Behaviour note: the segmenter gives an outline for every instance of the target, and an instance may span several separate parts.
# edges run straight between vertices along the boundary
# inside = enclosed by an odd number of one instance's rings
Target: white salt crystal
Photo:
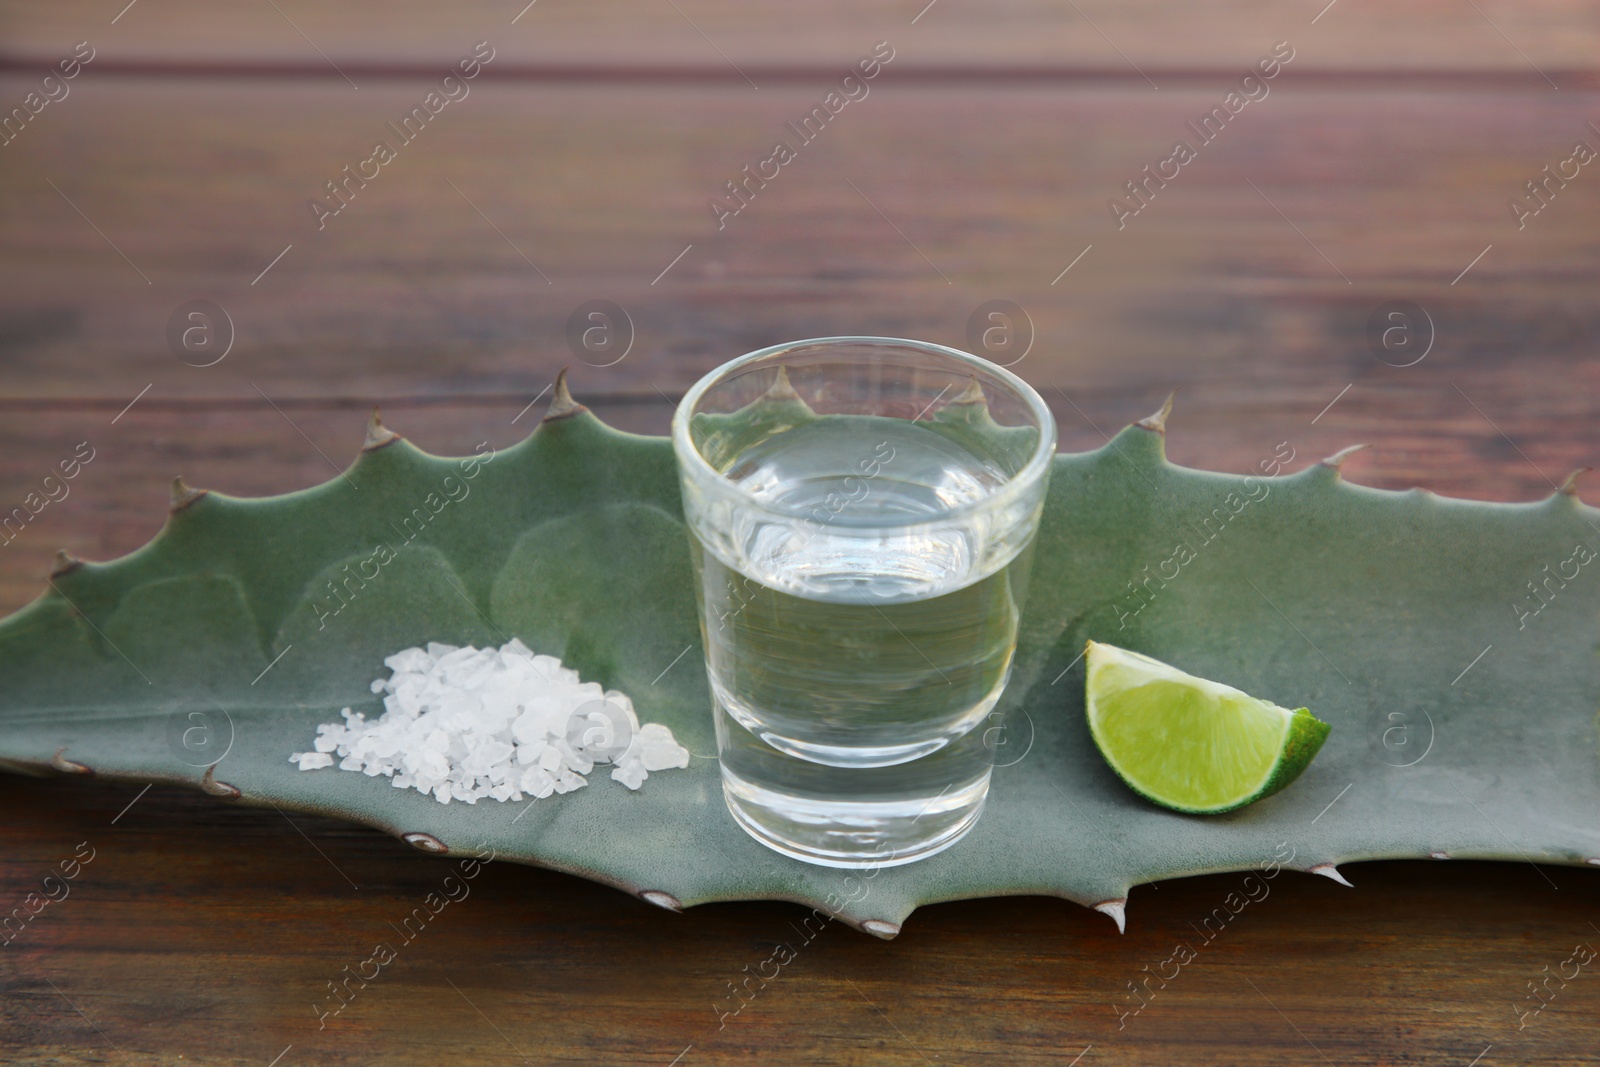
[[[470,752],[462,764],[463,770],[475,775],[483,775],[495,764],[507,759],[512,755],[513,747],[488,735],[478,734],[470,741]]]
[[[641,763],[636,760],[629,760],[614,766],[610,776],[613,780],[621,782],[631,790],[637,790],[648,776]]]
[[[658,723],[649,723],[638,728],[635,735],[640,743],[647,744],[657,742],[674,743],[673,736],[668,728]]]
[[[674,768],[684,768],[688,766],[690,752],[674,743],[665,744],[647,744],[641,752],[640,761],[645,771],[656,772]]]
[[[446,778],[450,773],[451,768],[449,761],[442,753],[430,748],[419,753],[418,773],[424,775],[436,781]]]
[[[594,766],[593,761],[580,752],[574,751],[565,739],[559,739],[552,745],[560,754],[564,765],[579,774],[587,774],[591,772]]]
[[[644,725],[635,736],[635,743],[630,746],[630,752],[635,753],[646,771],[657,771],[687,767],[690,753],[676,743],[669,729],[660,724],[652,723]]]
[[[384,665],[390,668],[395,674],[418,673],[428,670],[432,665],[432,657],[426,652],[419,648],[411,648],[395,654],[384,660]]]
[[[520,780],[520,789],[539,798],[547,797],[554,790],[554,780],[546,771],[539,767],[533,767],[524,772]]]
[[[634,708],[631,699],[621,692],[616,690],[609,690],[604,693],[604,698],[607,703],[616,706],[624,712],[629,722],[632,733],[636,735],[641,731],[641,725]]]
[[[578,710],[602,700],[626,716],[604,739],[627,743],[610,776],[634,791],[655,771],[688,766],[689,754],[662,723],[641,724],[628,696],[586,681],[554,657],[538,654],[514,638],[498,649],[433,643],[395,653],[384,660],[392,676],[373,681],[370,692],[383,695],[383,713],[371,721],[349,708],[340,709],[341,721],[318,725],[313,751],[294,753],[289,757],[302,771],[332,767],[388,777],[395,788],[412,788],[443,803],[491,798],[500,803],[544,798],[584,787],[600,753],[583,746],[599,743],[583,734],[568,734]]]
[[[525,710],[512,724],[512,734],[519,743],[540,747],[546,736],[545,718],[536,710]]]

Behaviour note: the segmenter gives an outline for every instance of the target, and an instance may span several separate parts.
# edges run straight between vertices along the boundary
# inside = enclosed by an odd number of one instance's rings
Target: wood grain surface
[[[51,0],[8,0],[0,16],[7,53],[45,56],[86,37],[114,42],[125,57],[158,60],[263,60],[326,69],[330,61],[451,62],[455,47],[489,38],[514,61],[544,64],[742,68],[773,64],[846,66],[877,39],[916,44],[922,62],[959,67],[1045,65],[1116,71],[1249,65],[1263,48],[1280,39],[1317,41],[1316,64],[1343,70],[1453,70],[1500,71],[1590,69],[1600,37],[1600,15],[1585,0],[1475,0],[1475,5],[1438,0],[1400,5],[1374,0],[1216,0],[1202,5],[1163,0],[1087,0],[1066,6],[1041,0],[1010,0],[984,5],[937,0],[822,0],[812,4],[739,3],[734,0],[618,0],[601,6],[568,0],[459,0],[451,5],[408,0],[331,3],[306,0],[219,4],[205,0],[58,2]]]
[[[969,319],[986,300],[1012,300],[1032,323],[1033,345],[1015,366],[1055,407],[1063,449],[1091,448],[1180,388],[1167,445],[1177,463],[1241,473],[1288,442],[1296,469],[1357,441],[1373,445],[1344,467],[1352,481],[1490,499],[1535,500],[1600,455],[1596,426],[1600,161],[1533,198],[1525,185],[1600,139],[1599,17],[1588,3],[1103,3],[741,5],[697,0],[572,3],[44,3],[0,3],[0,113],[21,103],[48,65],[89,39],[97,57],[0,152],[0,512],[10,510],[83,441],[96,458],[0,552],[0,611],[36,596],[56,548],[99,560],[131,551],[160,528],[170,477],[240,495],[284,492],[327,479],[355,453],[369,406],[424,449],[457,453],[522,437],[563,365],[578,396],[617,427],[659,434],[684,388],[721,360],[781,339],[853,332],[909,335],[969,347]],[[325,1026],[314,1008],[452,868],[373,831],[142,785],[0,777],[0,913],[22,905],[86,841],[95,858],[0,953],[0,1060],[21,1063],[322,1063],[917,1064],[1589,1064],[1600,1041],[1600,976],[1547,981],[1579,944],[1600,946],[1599,872],[1473,863],[1351,865],[1353,889],[1291,871],[1210,942],[1196,928],[1242,878],[1216,875],[1135,888],[1126,936],[1095,912],[1037,898],[922,908],[893,943],[830,927],[807,942],[788,904],[715,905],[677,916],[565,875],[495,864]],[[496,58],[322,228],[309,208],[480,39]],[[1296,53],[1275,79],[1120,227],[1107,203],[1144,175],[1280,40]],[[586,300],[612,300],[632,319],[633,347],[615,364],[568,344],[567,318]],[[787,131],[880,39],[896,58],[808,144]],[[214,366],[168,342],[175,309],[202,298],[225,309],[232,346]],[[707,204],[783,137],[799,152],[722,227]],[[1394,300],[1422,308],[1403,351],[1374,348],[1369,321]],[[733,1016],[733,991],[782,941],[799,955]],[[1197,955],[1161,987],[1176,943]]]

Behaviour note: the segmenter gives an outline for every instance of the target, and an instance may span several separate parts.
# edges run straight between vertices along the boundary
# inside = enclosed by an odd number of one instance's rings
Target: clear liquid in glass
[[[1028,544],[996,547],[1016,526],[1015,517],[963,506],[984,500],[1007,482],[1008,474],[953,434],[909,420],[867,416],[831,416],[767,437],[734,459],[722,473],[761,507],[737,510],[715,551],[696,536],[694,554],[725,794],[731,811],[749,833],[779,851],[810,862],[842,867],[890,866],[923,858],[952,845],[975,823],[986,797],[993,763],[978,726],[996,705],[1010,673],[1030,552]]]

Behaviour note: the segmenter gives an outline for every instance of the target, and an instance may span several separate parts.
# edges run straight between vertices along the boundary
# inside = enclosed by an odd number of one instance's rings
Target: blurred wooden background
[[[96,57],[0,149],[0,511],[9,511],[84,440],[94,461],[0,553],[0,609],[34,597],[56,547],[99,560],[135,549],[160,527],[170,477],[240,495],[287,491],[329,478],[357,449],[368,405],[424,448],[451,453],[524,435],[563,365],[579,398],[619,427],[662,433],[677,395],[715,363],[778,340],[842,332],[909,335],[966,347],[969,317],[985,301],[1011,300],[1032,320],[1034,345],[1015,367],[1055,404],[1064,448],[1089,448],[1181,387],[1168,445],[1176,462],[1242,472],[1289,441],[1298,467],[1358,440],[1374,445],[1345,466],[1353,481],[1490,499],[1534,500],[1596,458],[1600,161],[1545,189],[1549,202],[1520,228],[1507,203],[1585,144],[1600,149],[1600,9],[1590,2],[1479,0],[1284,2],[727,3],[723,0],[373,2],[0,2],[0,116],[21,105],[49,67],[87,40]],[[473,899],[322,1032],[309,1004],[444,874],[441,866],[373,832],[216,806],[208,799],[154,790],[112,824],[137,788],[2,780],[0,894],[19,901],[84,839],[99,851],[70,896],[0,952],[0,1049],[12,1062],[435,1063],[455,1054],[486,1062],[773,1063],[1592,1063],[1599,992],[1579,979],[1520,1031],[1527,985],[1591,940],[1597,872],[1550,870],[1559,892],[1523,865],[1355,865],[1353,892],[1316,878],[1289,879],[1122,1031],[1112,1004],[1233,886],[1222,876],[1136,889],[1125,938],[1100,916],[1051,900],[990,901],[926,908],[888,945],[838,929],[722,1031],[709,1005],[785,936],[797,909],[770,904],[709,907],[670,917],[609,890],[545,872],[493,867]],[[1106,205],[1283,40],[1295,58],[1120,231]],[[706,204],[759,160],[880,40],[895,59],[723,229]],[[495,59],[321,231],[308,207],[482,40]],[[591,299],[620,304],[634,324],[629,354],[616,364],[568,346],[568,315]],[[172,352],[167,324],[181,304],[203,298],[226,310],[233,344],[218,364]],[[1425,359],[1373,352],[1367,321],[1392,300],[1421,306],[1432,326]]]

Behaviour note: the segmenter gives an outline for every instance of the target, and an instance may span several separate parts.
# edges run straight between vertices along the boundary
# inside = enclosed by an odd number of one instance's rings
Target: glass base
[[[898,866],[925,859],[954,845],[972,829],[981,814],[990,785],[991,769],[987,765],[975,779],[926,797],[899,797],[892,801],[828,800],[776,792],[739,777],[724,764],[722,771],[724,797],[733,819],[754,839],[777,852],[811,864],[846,869],[870,869]]]

